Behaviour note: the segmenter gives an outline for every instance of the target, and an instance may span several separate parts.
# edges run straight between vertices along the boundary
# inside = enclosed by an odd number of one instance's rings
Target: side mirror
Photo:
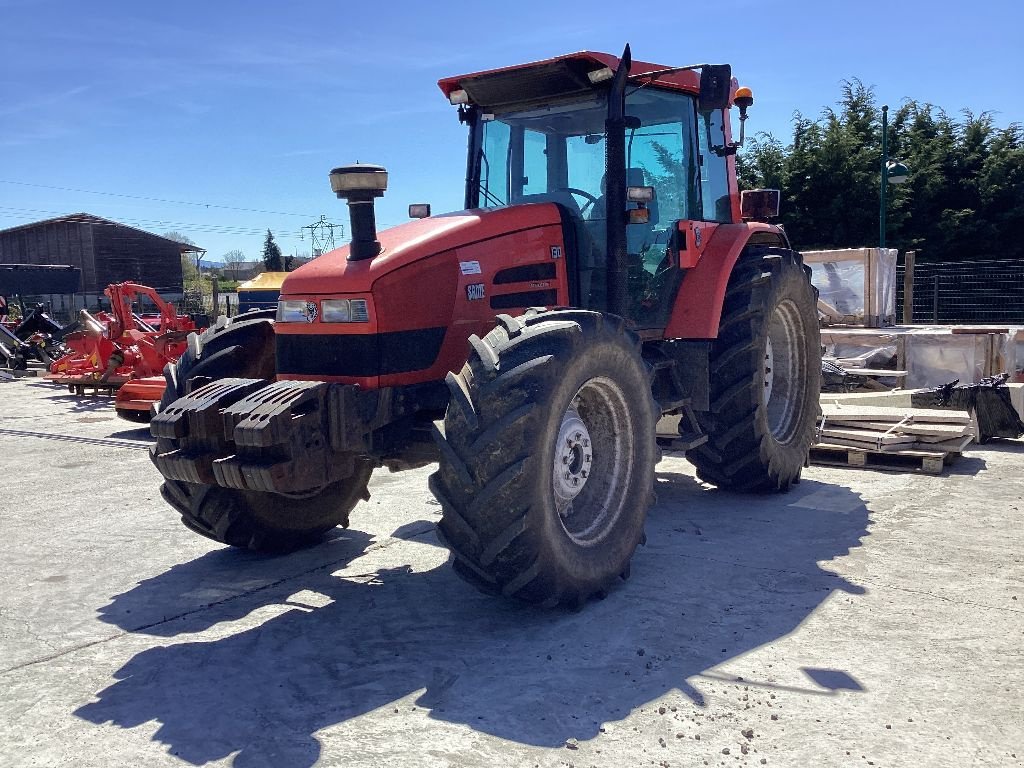
[[[410,218],[417,219],[428,218],[431,214],[431,208],[430,204],[410,204],[408,210],[408,214]]]
[[[699,110],[704,111],[723,109],[729,107],[732,78],[730,65],[706,65],[701,68],[699,99]]]

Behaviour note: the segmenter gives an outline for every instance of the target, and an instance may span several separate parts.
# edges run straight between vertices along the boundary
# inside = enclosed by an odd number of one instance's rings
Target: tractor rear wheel
[[[654,470],[659,457],[655,433],[658,410],[651,394],[648,368],[641,356],[639,341],[618,318],[585,311],[531,311],[519,318],[499,316],[499,325],[484,338],[470,337],[470,358],[460,373],[447,375],[451,395],[442,434],[439,430],[440,464],[429,483],[444,512],[438,531],[452,553],[453,568],[459,575],[482,590],[548,606],[579,606],[592,596],[603,596],[617,578],[628,575],[630,558],[641,539],[647,510],[653,500]]]
[[[367,486],[373,467],[370,461],[357,460],[354,473],[349,477],[310,494],[286,495],[238,490],[165,479],[160,494],[181,516],[182,523],[191,530],[216,541],[238,547],[270,552],[287,551],[315,543],[328,531],[340,524],[347,525],[349,514],[358,502],[369,497]],[[162,409],[200,385],[212,380],[229,377],[273,379],[276,373],[273,324],[269,316],[253,312],[223,326],[211,328],[190,341],[188,349],[176,363],[165,367],[166,389],[160,405]],[[157,451],[173,451],[175,440],[159,439]]]
[[[710,412],[696,414],[709,440],[687,454],[702,480],[723,488],[749,492],[785,491],[800,478],[815,432],[820,386],[820,343],[816,293],[799,253],[781,248],[747,247],[735,265],[727,287],[717,338],[712,344],[710,359]]]

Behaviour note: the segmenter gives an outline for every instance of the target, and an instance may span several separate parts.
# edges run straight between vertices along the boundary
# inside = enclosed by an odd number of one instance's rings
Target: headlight
[[[322,303],[322,310],[323,312],[322,321],[330,323],[344,323],[351,322],[351,304],[350,300],[344,299],[325,299]]]
[[[283,323],[293,322],[311,322],[316,318],[317,312],[315,303],[302,300],[283,300],[278,303],[277,315],[276,320]]]
[[[368,322],[368,308],[366,299],[324,299],[322,303],[322,322],[330,323]]]

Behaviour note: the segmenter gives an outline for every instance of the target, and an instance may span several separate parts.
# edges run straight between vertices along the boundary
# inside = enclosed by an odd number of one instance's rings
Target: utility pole
[[[311,238],[311,256],[315,258],[336,248],[334,229],[338,229],[338,238],[344,237],[344,225],[329,222],[323,214],[320,219],[309,225],[303,226],[301,230],[309,230]]]

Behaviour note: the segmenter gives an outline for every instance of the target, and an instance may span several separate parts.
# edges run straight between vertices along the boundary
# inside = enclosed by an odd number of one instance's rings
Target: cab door
[[[629,256],[629,290],[631,318],[641,330],[657,330],[665,327],[685,269],[698,257],[702,244],[702,165],[698,144],[696,99],[690,94],[645,87],[627,96],[627,115],[639,119],[639,127],[627,129],[627,185],[654,187],[654,198],[647,206],[647,222],[627,224],[627,252]],[[637,208],[639,204],[630,202],[628,207]]]

